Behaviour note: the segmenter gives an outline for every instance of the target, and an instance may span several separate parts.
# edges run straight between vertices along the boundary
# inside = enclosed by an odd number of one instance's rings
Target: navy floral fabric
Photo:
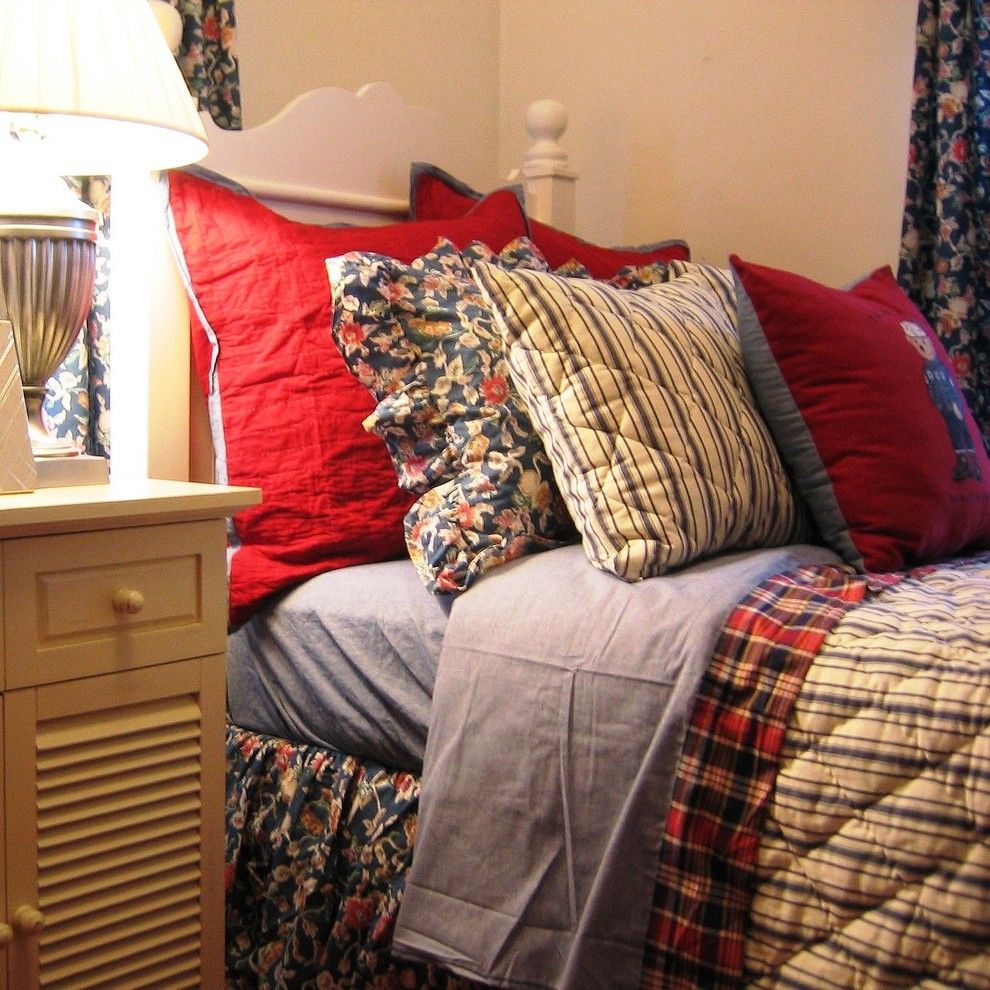
[[[670,264],[661,261],[641,266],[626,266],[620,269],[604,283],[619,288],[634,290],[670,281],[672,277]],[[555,275],[574,278],[592,278],[591,274],[586,267],[576,260],[572,259],[554,270]]]
[[[917,48],[905,210],[898,279],[938,333],[948,353],[985,442],[990,449],[990,77],[990,20],[982,0],[920,0],[917,25]]]
[[[183,37],[177,60],[192,93],[197,99],[200,109],[207,110],[220,128],[237,130],[242,126],[239,84],[239,70],[236,54],[236,24],[234,0],[170,0],[183,17]]]
[[[469,271],[479,260],[505,267],[547,267],[544,258],[523,238],[496,255],[481,243],[462,250],[443,239],[432,252],[407,265],[382,255],[353,253],[327,261],[334,301],[333,336],[349,368],[379,402],[364,427],[382,437],[395,464],[400,486],[421,495],[404,519],[408,552],[428,588],[438,592],[463,591],[489,569],[521,555],[571,542],[576,535],[553,478],[552,467],[508,372],[501,338],[490,311],[473,282]]]
[[[415,843],[420,785],[417,776],[394,771],[324,748],[299,744],[229,726],[227,734],[226,868],[226,973],[228,990],[319,990],[323,988],[388,988],[465,990],[476,985],[429,966],[394,959],[388,949]]]

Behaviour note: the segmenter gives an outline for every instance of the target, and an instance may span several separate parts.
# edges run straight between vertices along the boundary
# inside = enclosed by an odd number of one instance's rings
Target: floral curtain
[[[235,47],[236,25],[233,0],[170,0],[183,16],[184,27],[182,43],[177,59],[192,93],[196,96],[200,109],[208,110],[218,126],[224,129],[241,129],[241,116],[238,67]]]
[[[50,430],[60,437],[69,438],[80,451],[109,457],[109,302],[108,295],[109,273],[109,182],[103,176],[69,180],[79,197],[98,210],[100,217],[97,233],[96,275],[92,306],[85,325],[65,360],[48,382],[48,392],[43,408],[43,414]]]
[[[110,457],[110,311],[108,291],[110,260],[110,186],[105,177],[70,180],[78,195],[101,213],[97,250],[97,272],[93,305],[86,324],[65,361],[49,381],[44,413],[50,428],[60,437],[70,438],[80,451]],[[183,38],[177,60],[200,109],[207,109],[218,126],[227,129],[241,128],[238,64],[236,58],[234,0],[169,0],[183,16]]]
[[[917,48],[905,211],[898,278],[940,335],[961,382],[967,401],[990,449],[990,193],[990,21],[983,0],[920,0],[917,24]]]

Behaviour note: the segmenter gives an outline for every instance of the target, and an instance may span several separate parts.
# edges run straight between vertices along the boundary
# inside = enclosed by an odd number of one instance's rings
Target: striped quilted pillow
[[[555,474],[592,564],[628,580],[638,580],[725,550],[786,544],[807,536],[807,523],[746,381],[736,329],[735,296],[731,274],[715,267],[674,261],[669,282],[632,291],[585,279],[568,279],[533,271],[504,271],[485,264],[475,269],[475,278],[492,307],[507,346],[511,371],[553,464]]]

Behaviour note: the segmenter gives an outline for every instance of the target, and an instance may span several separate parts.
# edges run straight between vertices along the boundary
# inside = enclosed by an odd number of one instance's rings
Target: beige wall
[[[689,240],[696,258],[723,264],[730,250],[756,261],[793,268],[837,284],[879,264],[896,262],[903,198],[914,51],[915,0],[614,0],[534,4],[524,0],[501,0],[501,159],[503,167],[517,158],[525,144],[515,124],[528,101],[545,95],[559,98],[569,107],[570,123],[564,144],[579,175],[577,223],[582,234],[606,242],[645,242],[675,235]]]
[[[498,7],[494,3],[436,0],[236,0],[242,102],[246,127],[267,120],[297,94],[321,86],[338,86],[354,90],[367,82],[387,81],[397,88],[410,103],[435,107],[449,119],[451,128],[465,137],[465,180],[482,188],[496,181],[499,106],[493,96],[498,90]]]
[[[474,152],[468,182],[485,186],[517,163],[528,141],[521,122],[529,100],[554,96],[569,106],[570,125],[563,142],[578,173],[578,233],[601,242],[644,242],[678,235],[690,241],[696,258],[723,263],[730,251],[839,284],[882,262],[895,263],[902,205],[913,60],[915,0],[611,0],[499,0],[283,0],[237,0],[243,96],[247,123],[261,121],[296,93],[316,85],[356,86],[377,79],[389,80],[412,101],[436,106],[461,130]]]

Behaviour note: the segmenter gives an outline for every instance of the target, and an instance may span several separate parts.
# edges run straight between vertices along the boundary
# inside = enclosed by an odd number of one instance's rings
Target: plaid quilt
[[[741,983],[748,904],[762,824],[789,716],[806,672],[824,642],[825,636],[866,593],[866,581],[843,567],[804,568],[766,580],[731,613],[702,684],[681,757],[663,843],[644,962],[642,987],[660,990],[736,987]]]
[[[765,988],[923,988],[927,990],[990,990],[990,555],[918,571],[867,600],[836,627],[808,673],[790,720],[757,860],[745,964],[749,986]]]
[[[689,728],[661,853],[642,986],[670,990],[728,987],[791,988],[990,988],[990,554],[899,575],[866,579],[839,568],[807,569],[766,582],[738,607],[726,627]]]

